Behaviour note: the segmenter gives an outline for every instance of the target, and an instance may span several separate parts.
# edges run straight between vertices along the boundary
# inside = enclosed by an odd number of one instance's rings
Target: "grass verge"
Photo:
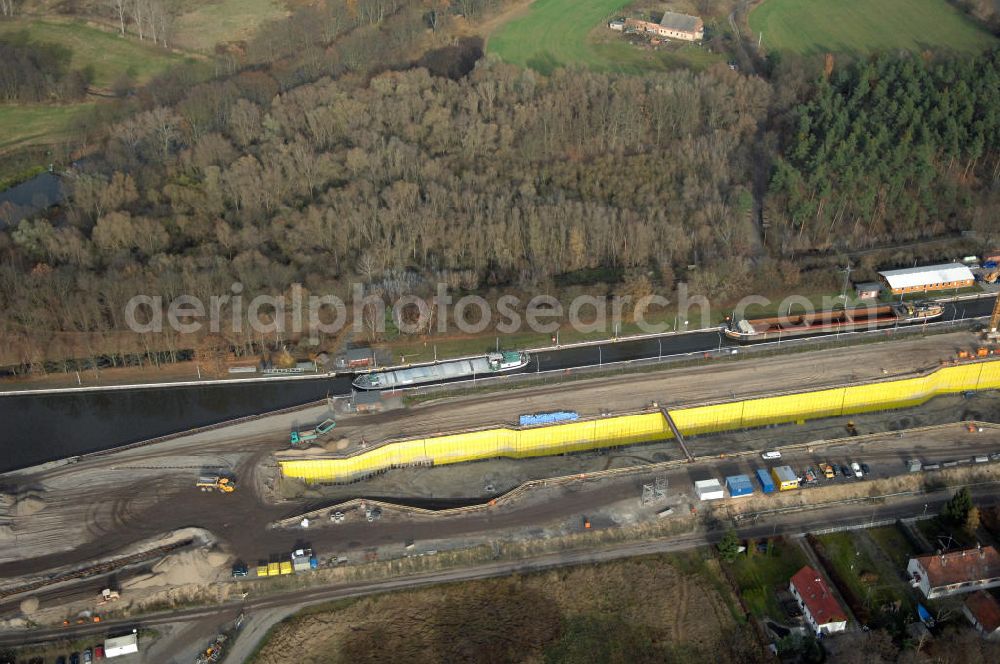
[[[186,49],[204,52],[210,51],[217,43],[244,40],[248,39],[262,23],[286,15],[281,3],[272,0],[219,0],[215,2],[205,2],[195,9],[178,17],[176,29],[176,43]]]
[[[92,68],[94,76],[92,85],[97,88],[110,88],[119,76],[125,73],[140,85],[169,68],[184,61],[185,57],[131,38],[122,38],[116,34],[73,21],[56,21],[31,19],[0,22],[0,33],[26,31],[32,40],[59,44],[72,51],[71,65],[72,69]]]
[[[739,588],[741,597],[751,614],[757,618],[769,617],[779,621],[783,619],[784,613],[777,598],[777,591],[787,589],[789,580],[807,561],[801,548],[794,543],[784,539],[773,539],[767,543],[766,553],[757,552],[754,541],[748,542],[748,551],[728,567],[732,577]]]
[[[995,45],[998,40],[963,14],[960,10],[944,0],[839,0],[833,3],[826,0],[766,0],[750,13],[749,21],[755,36],[762,34],[764,47],[809,55],[832,52],[869,53],[874,51],[903,49],[914,51],[942,48],[963,52],[979,52]]]

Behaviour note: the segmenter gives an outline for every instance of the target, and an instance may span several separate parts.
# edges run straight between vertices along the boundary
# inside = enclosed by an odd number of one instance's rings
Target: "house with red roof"
[[[1000,603],[989,591],[981,590],[970,595],[963,604],[963,612],[975,628],[986,637],[991,639],[1000,638]]]
[[[970,592],[1000,586],[1000,553],[993,546],[979,547],[917,557],[909,560],[907,572],[913,586],[918,587],[928,599]]]
[[[825,581],[816,570],[807,565],[802,568],[791,578],[789,588],[791,593],[801,607],[804,616],[817,635],[832,634],[846,630],[847,622],[847,614]]]

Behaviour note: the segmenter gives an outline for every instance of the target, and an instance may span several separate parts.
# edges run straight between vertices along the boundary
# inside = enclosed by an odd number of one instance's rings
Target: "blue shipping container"
[[[768,471],[764,469],[757,469],[755,473],[758,480],[764,493],[773,493],[776,489],[775,485]]]
[[[578,412],[573,411],[554,411],[556,412],[541,413],[522,415],[518,418],[520,426],[526,426],[542,424],[547,424],[565,421],[571,421],[579,418]]]
[[[746,475],[735,475],[726,477],[727,488],[732,497],[751,495],[754,491],[750,478]]]

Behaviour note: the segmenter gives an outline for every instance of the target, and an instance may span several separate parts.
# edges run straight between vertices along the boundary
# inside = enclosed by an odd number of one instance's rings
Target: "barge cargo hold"
[[[724,330],[727,337],[739,341],[762,341],[803,336],[878,329],[898,325],[920,323],[938,318],[943,314],[943,306],[934,302],[898,303],[849,309],[839,309],[756,319],[742,319],[730,321]]]
[[[530,359],[528,353],[519,351],[490,352],[482,357],[467,358],[405,368],[369,372],[358,376],[352,383],[355,388],[361,390],[384,390],[399,389],[424,384],[455,380],[465,378],[484,378],[501,373],[513,372],[526,367]]]

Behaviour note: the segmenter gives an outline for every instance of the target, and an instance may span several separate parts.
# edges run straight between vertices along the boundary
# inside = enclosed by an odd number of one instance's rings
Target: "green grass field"
[[[184,61],[184,57],[132,39],[124,39],[115,34],[72,21],[26,19],[0,22],[0,33],[26,31],[32,40],[63,45],[72,51],[71,67],[75,69],[92,66],[94,74],[93,87],[98,89],[110,87],[120,75],[127,74],[140,84]],[[96,102],[85,101],[80,103],[63,105],[0,105],[0,152],[24,145],[51,143],[67,137],[72,131],[75,120],[92,112]]]
[[[285,11],[281,3],[276,0],[220,0],[216,2],[206,2],[197,8],[178,17],[175,29],[177,45],[185,49],[209,52],[218,43],[246,39],[264,22],[285,15]]]
[[[77,69],[92,65],[95,77],[92,85],[97,88],[108,88],[123,73],[128,73],[136,82],[143,83],[172,66],[184,61],[183,57],[143,43],[131,38],[126,39],[109,32],[87,26],[81,23],[33,20],[0,21],[0,33],[27,31],[32,40],[61,44],[73,52],[71,67]]]
[[[499,27],[489,39],[487,48],[508,62],[530,67],[546,75],[559,67],[581,66],[598,71],[618,71],[628,73],[673,69],[680,66],[702,68],[724,59],[721,55],[709,53],[697,45],[680,45],[655,51],[643,50],[629,45],[620,33],[610,31],[606,26],[608,20],[616,16],[630,0],[536,0],[527,11]]]
[[[95,106],[91,101],[68,105],[0,105],[0,151],[21,145],[51,143],[67,137],[71,132],[75,120],[91,112]]]
[[[777,539],[772,541],[766,553],[755,552],[751,555],[741,555],[730,567],[731,573],[740,589],[740,594],[751,613],[758,618],[769,617],[780,620],[785,616],[777,597],[777,591],[788,587],[788,579],[809,562],[799,546],[789,541]]]
[[[995,45],[998,40],[944,0],[783,0],[767,0],[750,13],[749,22],[755,37],[762,32],[764,46],[771,49],[786,50],[806,55],[830,52],[855,52],[864,53],[886,49],[920,50],[941,47],[966,52],[977,52]]]

